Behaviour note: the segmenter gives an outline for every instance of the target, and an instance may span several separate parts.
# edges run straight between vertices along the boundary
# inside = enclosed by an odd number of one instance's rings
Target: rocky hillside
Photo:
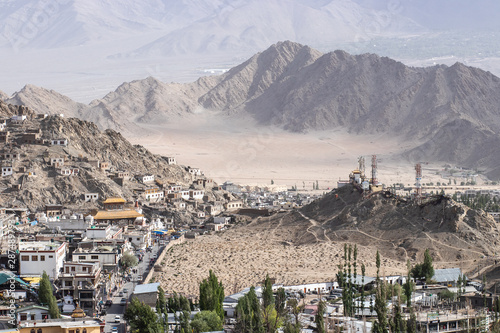
[[[11,133],[11,143],[0,143],[2,153],[17,153],[21,156],[12,162],[5,158],[2,164],[10,164],[14,169],[13,175],[2,177],[1,184],[0,202],[6,206],[16,205],[25,206],[33,210],[43,207],[47,204],[62,204],[68,207],[85,208],[84,193],[98,193],[100,197],[119,196],[132,200],[137,197],[136,191],[145,187],[133,179],[124,181],[123,185],[112,180],[110,176],[121,170],[129,172],[131,176],[148,173],[165,182],[172,182],[186,185],[191,183],[192,176],[181,165],[168,165],[165,158],[151,153],[141,146],[133,146],[119,133],[113,130],[101,131],[95,124],[75,118],[68,118],[57,116],[51,116],[44,119],[28,119],[22,125],[8,124],[7,130]],[[45,144],[27,144],[22,142],[22,134],[37,129],[41,130],[41,140],[68,139],[68,146],[53,146]],[[64,176],[59,173],[56,167],[51,166],[50,160],[55,157],[64,158],[64,168],[78,170],[76,175]],[[20,107],[8,105],[2,102],[0,108],[2,116],[10,116]],[[102,171],[90,162],[97,161],[109,163],[109,171]]]
[[[321,242],[345,242],[378,249],[384,257],[404,262],[408,259],[420,261],[426,248],[430,249],[435,261],[459,266],[470,271],[480,265],[492,264],[486,258],[495,254],[500,248],[498,240],[500,228],[491,216],[482,211],[473,210],[446,197],[438,196],[428,199],[420,205],[395,198],[387,194],[380,194],[365,198],[352,186],[345,186],[326,195],[301,209],[283,215],[279,214],[267,219],[258,219],[248,225],[240,226],[241,231],[256,232],[261,229],[272,230],[279,227],[282,235],[286,235],[286,244],[298,246]]]
[[[93,121],[103,128],[111,128],[127,133],[140,131],[140,123],[156,125],[173,121],[188,122],[202,110],[210,110],[225,116],[250,116],[263,125],[276,125],[295,132],[344,128],[355,134],[378,134],[408,142],[411,147],[404,156],[416,162],[421,160],[452,163],[472,168],[482,168],[492,178],[500,178],[500,155],[496,153],[500,138],[495,134],[500,132],[500,79],[488,72],[458,63],[450,67],[442,65],[424,68],[409,67],[392,59],[371,54],[353,55],[340,51],[323,54],[307,46],[287,41],[278,43],[219,76],[204,77],[190,84],[167,84],[152,78],[125,83],[113,92],[85,107],[56,94],[29,86],[9,100],[36,108],[44,104],[43,111],[58,114],[63,109],[84,119]]]

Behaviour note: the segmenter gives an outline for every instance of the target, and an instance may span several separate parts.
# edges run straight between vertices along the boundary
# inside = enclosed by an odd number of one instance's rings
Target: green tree
[[[406,325],[407,329],[407,333],[416,333],[417,331],[416,320],[416,316],[414,310],[413,312],[413,308],[410,308],[410,317],[407,321]]]
[[[53,291],[51,283],[47,274],[45,271],[43,271],[42,278],[39,283],[39,288],[38,295],[40,304],[44,305],[48,305],[51,297],[53,295]]]
[[[433,260],[429,249],[426,249],[424,253],[424,262],[420,264],[416,264],[413,268],[411,272],[412,276],[419,279],[424,279],[428,282],[431,282],[430,281],[434,275]]]
[[[60,313],[59,308],[57,304],[57,301],[53,293],[53,289],[49,277],[45,271],[43,271],[42,278],[39,284],[39,290],[38,294],[39,298],[39,302],[44,305],[48,306],[49,310],[49,314],[52,319],[60,318]]]
[[[274,180],[271,179],[271,185],[274,185]]]
[[[126,310],[125,311],[124,317],[129,323],[133,333],[139,333],[143,332],[158,333],[163,332],[162,325],[158,322],[158,317],[151,307],[139,301],[137,297],[133,297]]]
[[[222,330],[223,324],[216,312],[212,311],[205,311],[207,310],[196,313],[191,323],[191,326],[194,333],[217,331]]]
[[[261,306],[259,301],[255,292],[255,287],[252,286],[247,294],[239,299],[236,308],[236,320],[235,331],[241,333],[264,333],[264,328],[261,311]]]
[[[61,317],[60,314],[59,308],[57,304],[57,302],[55,296],[52,295],[52,296],[49,301],[48,308],[49,306],[49,314],[52,319],[56,319]]]
[[[163,328],[165,329],[167,324],[167,304],[164,291],[161,286],[158,286],[158,298],[156,304],[156,312],[159,317],[160,315],[160,320]]]
[[[401,301],[399,295],[397,295],[397,300],[393,304],[392,317],[390,321],[389,321],[391,332],[392,333],[405,333],[406,331],[406,322],[403,318],[402,316],[401,305]]]
[[[275,308],[279,316],[283,318],[286,316],[286,296],[285,291],[281,286],[277,291],[275,299]]]
[[[414,282],[412,281],[410,260],[407,260],[407,277],[406,281],[403,285],[403,288],[404,294],[406,298],[407,308],[411,308],[411,301],[414,288]]]
[[[264,324],[265,332],[268,333],[274,333],[280,327],[281,323],[280,316],[277,311],[275,307],[275,300],[272,289],[272,284],[268,274],[267,273],[262,291],[262,315]],[[284,289],[283,292],[284,295]]]
[[[122,257],[121,260],[122,267],[129,268],[137,266],[138,262],[138,258],[131,253],[130,252],[126,252]]]
[[[187,333],[192,331],[190,324],[190,322],[191,308],[190,303],[187,298],[181,295],[179,298],[180,306],[181,310],[179,320],[180,332],[182,333],[183,332]]]
[[[224,298],[224,288],[221,281],[219,282],[215,274],[210,269],[208,279],[205,279],[201,282],[199,287],[200,291],[200,298],[199,302],[200,310],[215,311],[218,315],[222,322],[224,319],[224,311],[222,305]]]
[[[299,315],[301,312],[303,307],[299,305],[299,303],[297,299],[296,298],[292,298],[287,301],[287,305],[291,312],[294,318],[294,323],[292,323],[289,317],[286,317],[285,321],[285,325],[284,329],[285,333],[299,333],[301,330],[301,324],[299,320]]]
[[[383,280],[380,279],[378,272],[380,265],[380,258],[378,250],[377,252],[376,259],[377,269],[376,288],[374,310],[377,315],[377,319],[373,323],[373,327],[372,332],[379,333],[387,333],[388,331],[387,326],[388,328],[387,307],[386,300],[387,296],[386,293],[387,289]]]
[[[422,273],[423,273],[425,277],[427,282],[431,282],[430,281],[434,275],[433,260],[429,249],[426,249],[424,253],[424,260],[422,268]]]
[[[316,331],[319,333],[325,333],[324,315],[326,307],[324,301],[320,301],[318,304],[317,312],[315,316]]]

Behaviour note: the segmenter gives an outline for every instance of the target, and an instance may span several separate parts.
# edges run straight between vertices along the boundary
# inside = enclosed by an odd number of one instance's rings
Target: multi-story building
[[[100,295],[99,281],[101,270],[99,262],[65,262],[63,268],[63,272],[60,276],[58,282],[59,291],[60,289],[64,296],[72,296],[78,303],[81,309],[85,311],[88,315],[92,315],[97,308],[98,303],[102,295]]]
[[[66,258],[67,244],[66,242],[34,241],[27,242],[19,242],[19,272],[21,276],[28,276],[33,275],[40,276],[45,271],[51,279],[57,279],[61,271]]]

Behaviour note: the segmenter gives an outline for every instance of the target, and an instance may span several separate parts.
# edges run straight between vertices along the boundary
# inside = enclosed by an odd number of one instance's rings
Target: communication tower
[[[376,155],[372,155],[372,176],[371,181],[372,185],[378,185],[377,172],[377,159]]]
[[[416,173],[416,180],[415,184],[416,192],[416,199],[419,204],[421,201],[422,194],[421,181],[422,177],[421,164],[419,163],[417,163],[415,167]]]

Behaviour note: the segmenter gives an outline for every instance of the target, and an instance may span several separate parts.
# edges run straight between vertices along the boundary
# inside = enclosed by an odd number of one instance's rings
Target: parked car
[[[123,297],[124,295],[123,291],[120,291],[118,295],[119,297]]]
[[[118,327],[115,326],[114,328],[113,326],[111,332],[118,332]]]
[[[106,299],[105,305],[107,306],[111,306],[113,303],[114,302],[110,299],[108,299],[107,301]]]
[[[128,289],[126,288],[124,288],[123,291],[123,293],[127,294],[128,293]]]
[[[126,298],[122,298],[120,302],[120,305],[126,305],[127,301]]]
[[[116,315],[114,321],[116,323],[120,323],[121,321],[121,317],[118,315]]]

